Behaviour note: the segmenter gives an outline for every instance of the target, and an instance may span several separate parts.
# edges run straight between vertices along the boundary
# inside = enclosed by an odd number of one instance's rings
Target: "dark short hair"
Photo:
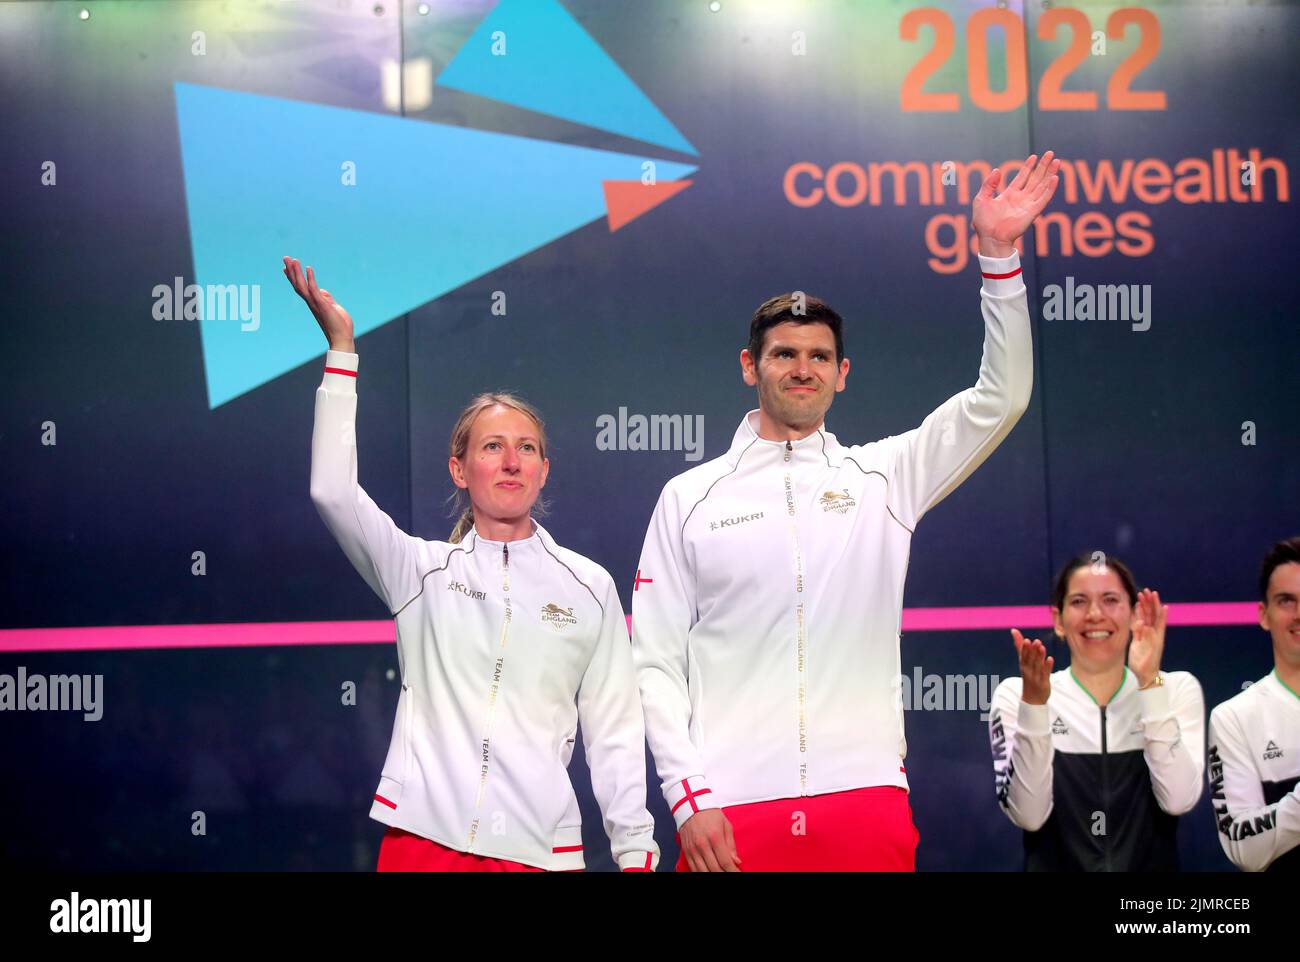
[[[1300,564],[1300,535],[1280,541],[1273,546],[1266,555],[1260,568],[1259,587],[1260,599],[1267,605],[1268,601],[1267,592],[1272,573],[1278,567],[1284,564],[1295,562]]]
[[[1072,559],[1060,572],[1055,579],[1052,595],[1052,607],[1058,611],[1062,610],[1070,579],[1073,573],[1083,567],[1090,567],[1093,563],[1093,556],[1089,554],[1081,554]],[[1114,571],[1119,577],[1128,596],[1132,606],[1136,606],[1138,598],[1136,582],[1129,568],[1116,557],[1104,555],[1104,566]]]
[[[792,292],[771,297],[757,308],[751,321],[749,342],[747,348],[756,366],[761,356],[766,332],[772,327],[785,322],[800,324],[821,323],[829,326],[834,336],[837,364],[844,359],[843,322],[839,314],[821,299],[801,292]],[[802,294],[802,311],[795,313],[795,294]]]

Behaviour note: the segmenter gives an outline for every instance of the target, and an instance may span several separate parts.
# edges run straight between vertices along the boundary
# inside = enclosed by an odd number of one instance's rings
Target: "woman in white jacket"
[[[358,485],[355,434],[357,365],[351,317],[296,260],[285,257],[285,274],[313,312],[329,343],[322,385],[317,389],[312,451],[311,497],[349,559],[395,617],[401,685],[393,736],[369,815],[388,826],[380,851],[379,869],[498,871],[583,869],[580,812],[567,770],[580,722],[594,791],[619,869],[652,871],[659,857],[646,800],[643,722],[623,609],[612,579],[600,565],[559,546],[530,515],[549,471],[543,422],[532,408],[511,395],[481,395],[463,412],[453,433],[448,471],[471,502],[447,542],[425,540],[404,534]]]
[[[1005,679],[995,691],[989,725],[998,803],[1013,823],[1024,830],[1025,868],[1030,871],[1177,871],[1177,817],[1191,810],[1201,795],[1204,769],[1205,717],[1202,690],[1195,677],[1184,671],[1161,672],[1167,612],[1156,591],[1138,591],[1130,570],[1118,559],[1080,555],[1065,566],[1056,579],[1052,601],[1054,631],[1069,647],[1071,666],[1056,672],[1042,642],[1012,630],[1022,677]]]

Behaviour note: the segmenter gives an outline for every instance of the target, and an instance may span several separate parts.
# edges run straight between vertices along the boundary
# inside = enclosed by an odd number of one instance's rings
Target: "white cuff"
[[[982,292],[995,297],[1007,297],[1022,293],[1025,289],[1018,252],[1014,251],[1009,257],[997,258],[978,255],[982,277]]]
[[[1047,705],[1032,705],[1021,700],[1017,715],[1017,725],[1018,733],[1029,737],[1050,735],[1050,713]]]
[[[619,868],[621,872],[652,872],[656,870],[658,860],[655,853],[647,851],[631,851],[622,854],[617,861]]]
[[[1139,688],[1139,703],[1141,707],[1141,720],[1144,725],[1153,722],[1160,722],[1168,719],[1172,715],[1168,682],[1167,677],[1165,683],[1161,685],[1143,690]]]
[[[344,394],[355,394],[359,356],[354,353],[328,350],[326,354],[325,369],[321,386],[331,393]]]
[[[678,829],[693,815],[700,811],[720,807],[710,789],[704,776],[696,774],[669,785],[664,788],[665,799],[672,813]]]

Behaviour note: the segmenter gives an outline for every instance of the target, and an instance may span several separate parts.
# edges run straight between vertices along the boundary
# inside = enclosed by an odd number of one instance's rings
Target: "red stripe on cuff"
[[[652,871],[652,853],[647,852],[645,864],[643,867],[628,867],[621,870],[624,872],[648,872]]]
[[[575,846],[556,847],[551,851],[555,854],[567,853],[571,852],[582,851],[583,847],[582,845],[577,845]]]
[[[332,367],[324,367],[324,372],[344,375],[348,376],[357,377],[357,372],[349,370]]]
[[[1019,267],[1009,273],[992,273],[982,272],[982,277],[992,279],[1004,279],[1014,277],[1022,272],[1021,268]]]
[[[398,805],[378,794],[374,794],[374,800],[379,802],[395,810]]]

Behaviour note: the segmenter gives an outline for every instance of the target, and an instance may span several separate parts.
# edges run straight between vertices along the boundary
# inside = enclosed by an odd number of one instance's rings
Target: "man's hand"
[[[329,291],[318,289],[312,268],[308,266],[305,278],[299,260],[286,256],[284,272],[295,290],[308,305],[325,335],[332,350],[350,353],[355,353],[353,329],[353,320],[345,309],[333,299]]]
[[[1011,632],[1019,658],[1022,678],[1022,702],[1032,705],[1045,705],[1051,692],[1050,676],[1054,659],[1046,654],[1046,648],[1040,640],[1026,640],[1018,629],[1012,629]]]
[[[996,257],[1010,256],[1014,249],[1014,242],[1020,238],[1054,195],[1059,179],[1057,173],[1060,163],[1049,149],[1039,162],[1037,155],[1029,155],[1014,180],[995,197],[995,192],[1002,180],[1002,169],[997,167],[986,179],[973,201],[972,224],[979,238],[979,252],[985,256]]]
[[[1140,687],[1145,687],[1153,681],[1158,673],[1164,645],[1168,606],[1161,604],[1158,593],[1144,588],[1139,594],[1137,609],[1137,618],[1132,624],[1132,637],[1129,648],[1128,666],[1138,680]]]
[[[738,867],[741,861],[736,851],[732,827],[721,809],[706,809],[693,815],[683,823],[679,833],[681,850],[693,872],[741,871]]]

